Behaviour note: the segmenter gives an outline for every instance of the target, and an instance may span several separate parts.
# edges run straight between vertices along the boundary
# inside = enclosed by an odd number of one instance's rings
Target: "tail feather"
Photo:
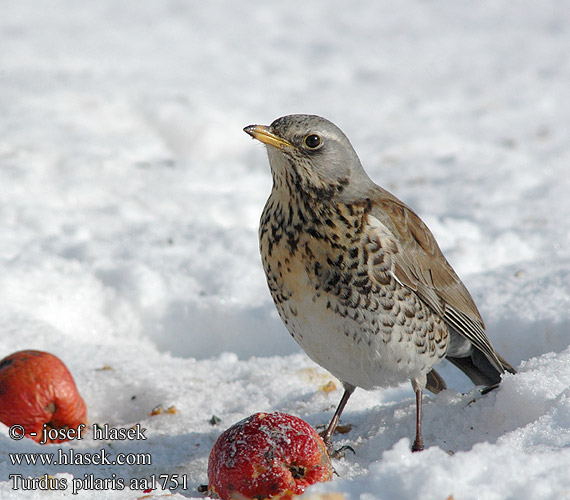
[[[485,392],[498,386],[501,381],[501,376],[505,371],[514,374],[517,372],[503,357],[496,355],[501,363],[503,370],[499,371],[480,350],[473,348],[469,356],[463,357],[445,357],[468,376],[475,385],[482,385],[486,387]]]

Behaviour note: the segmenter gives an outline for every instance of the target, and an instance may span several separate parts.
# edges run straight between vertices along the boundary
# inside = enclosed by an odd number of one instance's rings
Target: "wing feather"
[[[442,317],[447,324],[485,354],[489,360],[502,373],[504,369],[485,332],[485,326],[480,314],[470,294],[442,253],[432,233],[421,219],[406,205],[390,193],[378,187],[379,192],[372,201],[371,210],[368,216],[370,225],[375,229],[385,250],[391,252],[394,275],[401,283],[414,291],[431,309]]]

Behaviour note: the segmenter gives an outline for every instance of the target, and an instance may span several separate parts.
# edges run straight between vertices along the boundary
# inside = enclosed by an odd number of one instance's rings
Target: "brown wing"
[[[466,338],[487,356],[489,360],[500,372],[504,371],[503,366],[485,333],[485,326],[478,310],[471,296],[441,251],[432,233],[419,217],[407,206],[390,193],[378,187],[377,195],[372,201],[372,209],[369,216],[376,219],[385,229],[379,231],[381,240],[391,236],[392,240],[388,247],[392,253],[394,265],[393,271],[397,279],[404,285],[415,291],[420,298],[445,320],[453,329]]]

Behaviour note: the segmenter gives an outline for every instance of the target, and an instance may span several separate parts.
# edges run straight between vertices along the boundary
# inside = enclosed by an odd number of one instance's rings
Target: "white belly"
[[[417,377],[421,377],[436,363],[440,361],[440,356],[427,356],[421,353],[416,346],[409,324],[405,326],[396,324],[390,329],[391,333],[387,335],[377,329],[374,325],[383,320],[378,312],[354,310],[343,317],[339,312],[335,312],[335,297],[316,289],[304,267],[297,262],[288,262],[290,272],[284,273],[281,282],[282,295],[289,298],[281,302],[276,301],[277,308],[288,330],[313,361],[325,368],[342,381],[365,389],[394,386]]]

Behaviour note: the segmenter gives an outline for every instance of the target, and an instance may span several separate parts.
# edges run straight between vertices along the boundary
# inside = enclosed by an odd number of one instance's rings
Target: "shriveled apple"
[[[235,424],[220,435],[211,451],[208,464],[209,494],[217,495],[223,500],[238,498],[277,498],[284,500],[303,492],[308,485],[331,480],[333,469],[323,441],[316,431],[306,422],[296,417],[282,413],[257,413]]]
[[[18,425],[23,427],[26,436],[40,442],[44,434],[44,429],[75,429],[81,424],[86,424],[86,406],[78,392],[72,376],[63,362],[55,356],[47,352],[32,350],[25,350],[11,354],[0,361],[0,421],[8,426]],[[64,439],[59,436],[47,442],[60,442]]]

